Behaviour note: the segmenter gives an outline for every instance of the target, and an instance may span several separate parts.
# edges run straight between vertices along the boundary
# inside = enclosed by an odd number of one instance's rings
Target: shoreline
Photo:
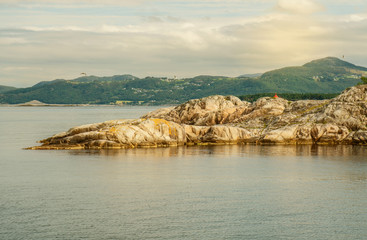
[[[367,145],[367,84],[355,86],[346,90],[335,98],[328,100],[308,100],[290,101],[277,97],[263,97],[253,103],[242,101],[238,97],[215,95],[200,99],[194,99],[175,107],[160,108],[144,115],[137,119],[121,119],[83,125],[71,128],[67,131],[56,134],[40,141],[41,145],[29,149],[108,149],[147,147],[161,147],[191,145],[218,145],[251,143],[252,144],[273,145],[286,144],[284,145],[305,144],[336,145],[340,144],[353,145]]]
[[[173,105],[168,104],[158,105],[120,105],[100,104],[45,104],[41,105],[21,104],[0,104],[0,107],[148,107],[152,106],[163,107],[175,106]]]
[[[204,147],[227,146],[332,146],[367,146],[367,143],[357,143],[333,142],[329,143],[321,142],[322,143],[314,142],[278,142],[280,143],[272,142],[271,143],[265,142],[254,142],[248,141],[250,142],[237,142],[239,143],[229,142],[218,143],[212,142],[195,143],[173,144],[174,145],[166,144],[159,144],[152,146],[144,145],[146,146],[125,146],[113,147],[95,146],[85,147],[84,145],[80,145],[48,146],[43,145],[23,148],[25,150],[115,150],[138,149],[146,149],[169,148],[178,148]]]

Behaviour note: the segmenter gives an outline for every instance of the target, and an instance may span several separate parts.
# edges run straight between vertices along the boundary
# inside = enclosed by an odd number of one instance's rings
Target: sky
[[[361,0],[176,0],[0,0],[0,85],[20,87],[29,87],[41,81],[47,81],[55,79],[72,79],[80,77],[82,72],[88,75],[105,76],[129,74],[139,77],[153,76],[186,78],[201,75],[217,75],[234,77],[243,74],[259,73],[287,66],[298,66],[315,59],[331,56],[335,56],[360,66],[367,66],[367,1]]]

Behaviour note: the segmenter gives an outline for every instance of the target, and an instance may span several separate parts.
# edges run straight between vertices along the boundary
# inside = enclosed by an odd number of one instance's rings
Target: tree
[[[367,84],[367,77],[362,76],[361,79],[362,80],[362,84]]]

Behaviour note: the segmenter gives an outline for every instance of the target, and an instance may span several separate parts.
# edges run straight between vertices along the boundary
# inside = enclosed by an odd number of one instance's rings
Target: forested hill
[[[271,89],[279,89],[278,92],[301,93],[336,93],[360,81],[360,77],[367,75],[367,68],[358,66],[334,57],[329,57],[312,61],[301,66],[295,67],[288,67],[264,73],[261,77],[261,81],[266,82],[269,91],[263,91],[266,92],[272,92]]]
[[[0,85],[0,93],[3,93],[9,91],[14,90],[17,88],[8,86]]]
[[[184,79],[175,79],[151,77],[140,78],[129,75],[122,75],[107,77],[86,76],[71,80],[64,80],[60,79],[46,82],[41,82],[33,86],[0,93],[0,103],[22,103],[34,100],[38,100],[45,103],[76,104],[95,104],[126,103],[165,104],[184,102],[190,99],[199,98],[215,94],[240,96],[249,94],[266,93],[337,93],[359,82],[362,75],[367,75],[367,68],[357,66],[334,57],[329,57],[310,62],[302,66],[296,67],[288,67],[267,72],[258,77],[237,77],[233,78],[220,76],[200,76]]]

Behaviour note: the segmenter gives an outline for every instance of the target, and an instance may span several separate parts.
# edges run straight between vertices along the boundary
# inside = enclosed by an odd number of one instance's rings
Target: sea
[[[136,118],[158,107],[141,106],[86,106],[82,107],[0,107],[0,239],[8,240],[73,239],[284,239],[367,239],[367,146],[276,146],[242,145],[177,147],[146,149],[101,150],[23,150],[27,147],[38,145],[37,141],[79,125],[115,119]]]

